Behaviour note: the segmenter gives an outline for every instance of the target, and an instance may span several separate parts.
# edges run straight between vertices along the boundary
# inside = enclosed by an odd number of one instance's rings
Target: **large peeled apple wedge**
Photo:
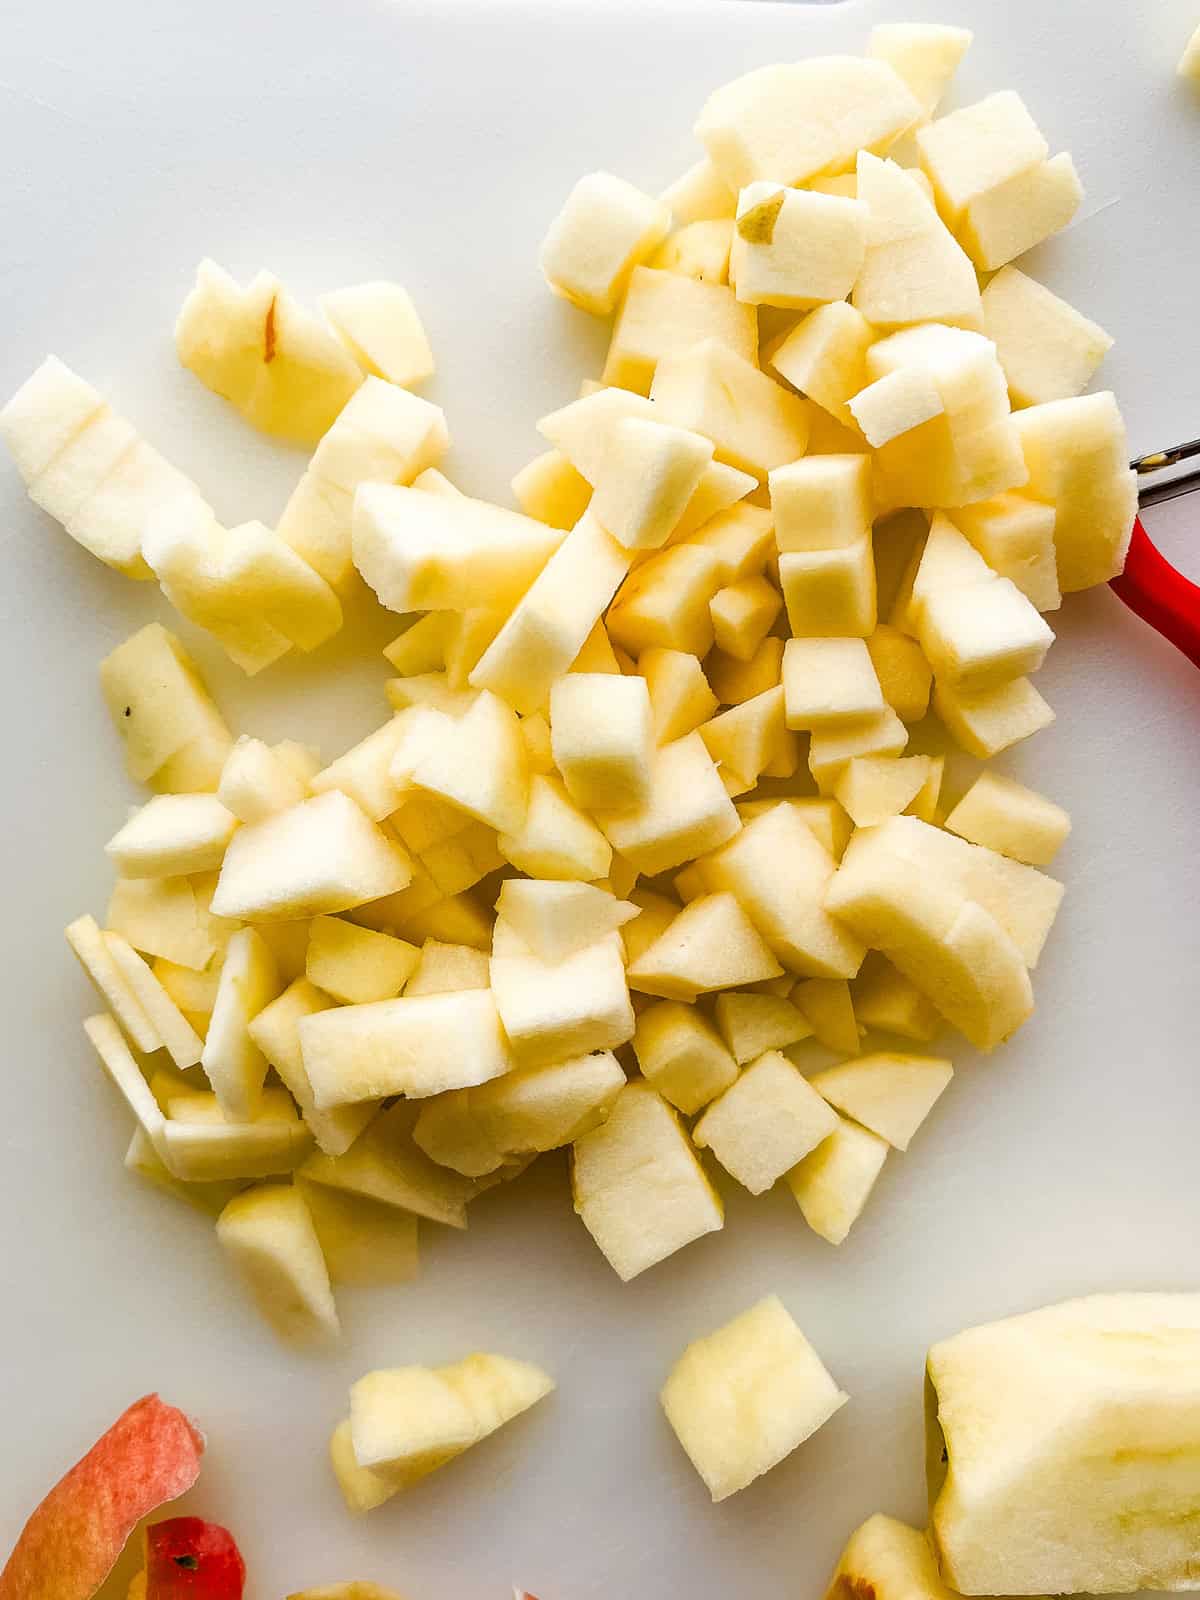
[[[1120,1593],[1141,1589],[1184,1590],[1200,1587],[1196,1532],[1200,1509],[1200,1294],[1128,1294],[1094,1295],[966,1331],[931,1348],[927,1370],[927,1443],[931,1534],[945,1581],[963,1594]]]

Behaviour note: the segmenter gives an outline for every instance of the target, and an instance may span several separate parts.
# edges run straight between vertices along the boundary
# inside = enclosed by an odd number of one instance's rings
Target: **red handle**
[[[1124,573],[1111,580],[1110,586],[1125,605],[1142,618],[1200,668],[1200,587],[1175,569],[1152,543],[1141,522],[1138,518],[1135,522]]]

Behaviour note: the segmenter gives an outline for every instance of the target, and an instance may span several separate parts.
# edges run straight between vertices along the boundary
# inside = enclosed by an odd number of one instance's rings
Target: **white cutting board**
[[[132,797],[95,685],[98,658],[162,608],[154,592],[100,568],[30,507],[8,462],[0,464],[6,773],[0,980],[6,1039],[0,1201],[6,1322],[0,1366],[0,1548],[48,1484],[130,1399],[153,1388],[197,1414],[211,1434],[205,1479],[187,1504],[237,1529],[260,1600],[333,1579],[370,1576],[420,1600],[496,1600],[514,1578],[546,1599],[779,1600],[818,1593],[845,1534],[873,1510],[921,1517],[920,1369],[928,1342],[971,1323],[1084,1291],[1197,1287],[1200,1202],[1197,971],[1200,894],[1200,676],[1102,591],[1071,599],[1041,684],[1060,722],[1003,763],[1070,807],[1076,830],[1059,863],[1070,892],[1036,981],[1039,1010],[1017,1041],[984,1064],[959,1051],[959,1077],[909,1155],[892,1157],[867,1214],[839,1252],[809,1233],[786,1190],[754,1203],[727,1184],[728,1226],[623,1289],[570,1211],[564,1161],[550,1158],[514,1190],[480,1202],[466,1236],[430,1229],[422,1280],[406,1290],[342,1293],[346,1340],[331,1358],[296,1358],[278,1345],[230,1278],[206,1221],[140,1187],[120,1170],[129,1121],[86,1050],[78,1021],[95,1002],[60,939],[69,918],[105,907],[110,878],[101,850]],[[919,15],[976,27],[959,99],[1013,86],[1025,95],[1055,148],[1072,148],[1089,191],[1081,221],[1026,263],[1117,335],[1104,376],[1119,392],[1137,450],[1200,432],[1196,303],[1200,105],[1171,75],[1195,16],[1194,0],[959,0],[667,5],[225,0],[45,0],[9,9],[0,77],[0,392],[7,395],[51,348],[103,387],[233,520],[276,517],[303,459],[264,443],[176,365],[169,330],[199,257],[210,253],[240,275],[269,264],[302,296],[379,274],[405,281],[429,324],[456,446],[448,470],[467,490],[504,498],[511,474],[541,446],[532,424],[599,368],[605,330],[550,297],[535,270],[540,235],[576,176],[604,165],[654,190],[692,162],[694,113],[717,82],[770,60],[861,47],[871,22]],[[733,1501],[713,1509],[660,1414],[655,1393],[682,1346],[772,1290],[782,1294],[853,1401],[786,1464]],[[351,1381],[372,1366],[453,1359],[477,1347],[542,1361],[560,1381],[557,1396],[462,1461],[358,1524],[342,1510],[324,1455]],[[379,720],[386,621],[373,621],[364,640],[250,683],[199,650],[236,729],[319,740],[330,757]],[[1175,548],[1200,514],[1181,503]]]

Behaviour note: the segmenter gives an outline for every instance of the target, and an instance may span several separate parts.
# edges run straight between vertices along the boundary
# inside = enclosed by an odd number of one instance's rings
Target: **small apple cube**
[[[918,1043],[928,1043],[941,1027],[941,1019],[937,1010],[915,985],[878,952],[871,952],[852,988],[852,1002],[856,1020],[866,1028],[891,1033]]]
[[[579,179],[543,242],[540,258],[541,270],[553,292],[599,317],[613,312],[635,266],[650,256],[668,234],[671,218],[667,207],[625,181],[605,172],[598,172]]]
[[[916,137],[921,166],[931,180],[940,210],[954,223],[975,200],[1044,162],[1049,154],[1049,146],[1018,94],[1003,90],[935,121],[918,130]]]
[[[713,693],[721,705],[739,705],[781,684],[785,640],[769,634],[749,661],[741,662],[715,649],[708,656],[704,668]]]
[[[355,1459],[349,1418],[345,1418],[334,1430],[329,1445],[330,1464],[348,1509],[352,1514],[360,1515],[377,1508],[392,1498],[403,1485],[403,1480],[396,1474],[389,1474],[360,1467]]]
[[[431,377],[436,367],[428,339],[410,295],[400,284],[386,281],[370,281],[331,292],[322,297],[319,305],[359,366],[367,373],[408,389]]]
[[[845,979],[807,979],[795,985],[791,992],[791,999],[805,1018],[820,1044],[831,1050],[846,1054],[858,1054],[860,1031],[854,1010],[849,984]]]
[[[103,396],[56,357],[49,355],[0,411],[0,436],[7,446],[24,482],[28,485],[43,472],[75,437],[106,408]]]
[[[234,745],[222,770],[217,796],[222,806],[239,821],[251,823],[260,821],[301,802],[306,797],[306,787],[283,758],[261,740],[243,736]]]
[[[677,223],[689,223],[706,220],[733,219],[736,208],[736,193],[724,182],[709,158],[701,158],[664,191],[660,198],[672,213]]]
[[[887,62],[905,83],[919,103],[926,118],[931,117],[972,40],[971,30],[937,24],[913,24],[895,23],[877,25],[872,29],[868,43],[868,56]]]
[[[795,388],[845,426],[853,425],[847,401],[866,385],[865,354],[877,334],[860,311],[844,301],[836,301],[814,309],[765,353],[765,363]]]
[[[887,330],[934,322],[968,329],[979,329],[982,318],[978,280],[969,257],[942,221],[920,176],[862,150],[857,159],[857,201],[866,209],[868,246],[862,269],[851,294],[851,304],[875,329]]]
[[[230,1202],[217,1221],[217,1238],[249,1285],[262,1312],[285,1339],[299,1343],[326,1343],[338,1337],[340,1329],[327,1269],[311,1215],[299,1190],[292,1185],[268,1184],[252,1188]]]
[[[836,1109],[887,1141],[893,1148],[904,1151],[948,1085],[954,1070],[948,1060],[898,1053],[876,1053],[843,1063],[814,1074],[809,1083]]]
[[[651,791],[651,759],[654,748],[651,706],[644,678],[573,673],[556,681],[549,697],[553,756],[573,800],[584,809],[623,812],[646,805]]]
[[[882,756],[853,757],[839,776],[834,791],[838,801],[857,827],[870,827],[908,810],[928,779],[931,761],[929,756],[892,757]]]
[[[757,363],[758,333],[756,311],[729,287],[649,266],[636,266],[615,323],[603,374],[603,382],[643,395],[649,394],[659,361],[712,338],[748,363]]]
[[[643,806],[618,813],[602,813],[596,818],[613,848],[642,873],[651,876],[676,868],[724,843],[738,831],[739,820],[700,734],[694,733],[656,749],[652,754],[650,793]]]
[[[769,1051],[779,1050],[812,1036],[812,1027],[801,1011],[785,996],[758,992],[727,991],[717,995],[714,1008],[717,1028],[739,1067]]]
[[[717,459],[759,478],[804,454],[810,426],[805,402],[720,342],[710,339],[665,357],[659,362],[651,388],[651,398],[664,421],[699,433],[713,440]]]
[[[756,486],[756,480],[749,474],[729,465],[713,460],[707,465],[687,506],[671,534],[670,543],[691,540],[724,512],[737,507]]]
[[[628,550],[658,548],[665,544],[686,510],[712,458],[712,443],[697,433],[629,417],[613,427],[604,463],[597,477],[592,509],[601,524]]]
[[[775,551],[774,517],[766,507],[743,501],[724,508],[687,536],[686,543],[707,551],[717,559],[717,577],[723,586],[763,572]],[[749,486],[756,486],[751,478]]]
[[[1070,154],[1063,152],[975,198],[967,205],[958,229],[962,246],[981,272],[995,271],[1064,228],[1076,214],[1083,199],[1083,188]]]
[[[694,655],[661,647],[651,647],[642,653],[638,662],[639,673],[645,680],[650,700],[655,743],[660,746],[682,738],[715,715],[719,705],[709,685],[699,659]]]
[[[649,398],[618,387],[599,385],[592,391],[538,421],[538,432],[566,458],[587,483],[594,485],[603,467],[613,430],[625,419],[663,420]]]
[[[976,504],[955,509],[955,524],[998,575],[1010,580],[1041,613],[1061,606],[1054,533],[1055,509],[1019,493],[1006,493]]]
[[[411,997],[419,995],[458,992],[489,987],[489,957],[482,951],[466,946],[442,942],[429,938],[422,945],[419,961],[406,986],[406,996]]]
[[[337,592],[343,593],[352,586],[355,576],[351,545],[353,512],[353,493],[307,469],[294,488],[276,525],[276,531],[282,541],[307,563]]]
[[[409,484],[443,458],[450,442],[445,415],[440,407],[378,377],[368,377],[339,415],[314,452],[308,470],[322,482],[353,494],[362,483]]]
[[[857,546],[870,532],[873,512],[870,461],[866,456],[827,456],[811,455],[772,471],[769,478],[771,503],[779,552],[812,552]]]
[[[1050,725],[1055,719],[1055,713],[1028,678],[1020,678],[984,691],[968,692],[942,685],[934,685],[933,710],[951,735],[966,752],[980,759],[988,759]]]
[[[114,835],[105,848],[121,876],[128,878],[148,878],[189,874],[217,870],[239,821],[215,796],[207,794],[157,796],[147,803]]]
[[[556,963],[613,933],[639,914],[639,908],[594,885],[510,878],[502,884],[495,911],[540,960]]]
[[[724,892],[704,896],[691,902],[665,931],[628,969],[629,986],[661,997],[692,1001],[702,994],[779,976],[780,966],[732,894]]]
[[[724,181],[737,190],[758,179],[794,186],[825,172],[844,170],[860,148],[886,149],[919,120],[922,107],[887,63],[848,56],[832,56],[758,68],[726,84],[709,96],[695,130]]]
[[[857,638],[812,638],[793,638],[785,644],[782,665],[787,727],[809,731],[869,720],[885,710],[881,687],[865,642]]]
[[[851,760],[866,756],[899,757],[908,743],[908,731],[889,707],[869,720],[823,728],[814,732],[810,741],[809,769],[821,793],[831,796]]]
[[[491,967],[491,989],[503,1028],[517,1060],[527,1066],[559,1061],[593,1050],[613,1049],[631,1038],[635,1027],[628,994],[621,939],[614,932],[555,963],[540,960],[501,922],[497,923]]]
[[[398,995],[415,968],[420,952],[412,945],[386,934],[359,927],[335,917],[316,917],[311,922],[305,972],[309,981],[336,999],[351,1005],[393,998]]]
[[[731,275],[740,302],[806,310],[823,303],[842,301],[848,296],[862,266],[866,244],[864,212],[855,201],[782,186],[769,182],[754,182],[740,192],[731,250]]]
[[[117,880],[106,913],[106,927],[122,935],[138,952],[163,958],[197,972],[207,969],[214,956],[224,949],[233,926],[210,915],[206,901],[211,900],[211,888],[202,896],[198,889],[205,879],[168,878],[158,879]]]
[[[869,533],[851,545],[826,550],[782,553],[779,559],[780,579],[792,634],[798,638],[849,637],[868,638],[877,625],[876,581]]]
[[[904,723],[919,722],[927,713],[932,685],[932,671],[918,642],[893,626],[881,623],[867,640],[866,645],[884,700]]]
[[[737,1079],[737,1064],[710,1022],[694,1005],[665,999],[644,1009],[638,1017],[632,1045],[645,1080],[662,1096],[686,1115],[694,1115]]]
[[[785,1056],[774,1050],[762,1054],[743,1070],[736,1082],[708,1107],[693,1129],[693,1140],[700,1149],[710,1148],[725,1170],[753,1194],[763,1193],[836,1130],[839,1121],[829,1105]]]
[[[1010,779],[984,772],[975,782],[946,818],[946,828],[963,838],[1021,862],[1037,866],[1048,866],[1070,833],[1071,821],[1065,810],[1043,796]]]
[[[1014,406],[1027,406],[1073,397],[1083,392],[1112,344],[1111,336],[1060,297],[1013,266],[1006,266],[991,279],[982,295],[985,334],[995,342]]]
[[[649,262],[650,267],[679,274],[708,284],[727,285],[733,228],[731,217],[693,221],[677,228],[669,235]]]
[[[675,1365],[659,1397],[669,1422],[716,1503],[745,1487],[785,1459],[848,1401],[801,1330],[778,1298],[772,1295],[712,1334],[691,1343]]]
[[[181,642],[159,623],[149,624],[123,642],[100,663],[101,690],[115,729],[122,741],[127,769],[134,781],[149,782],[162,791],[177,786],[161,780],[168,765],[193,752],[201,760],[193,761],[194,790],[215,791],[233,739]]]
[[[711,600],[721,586],[720,563],[715,553],[699,544],[685,542],[658,551],[636,567],[619,592],[606,620],[610,639],[636,659],[652,647],[670,648],[702,658],[713,645],[713,626],[710,610]]]
[[[622,1281],[629,1281],[693,1241],[724,1226],[723,1208],[674,1112],[647,1083],[632,1083],[620,1092],[607,1122],[574,1143],[572,1181],[575,1210]]]
[[[505,859],[532,877],[587,881],[605,877],[612,862],[612,847],[595,823],[571,801],[560,779],[535,773],[530,779],[528,808],[521,829],[514,833],[501,833],[497,844]]]
[[[379,1114],[343,1155],[335,1158],[325,1154],[311,1155],[299,1170],[298,1177],[306,1186],[319,1185],[376,1202],[408,1214],[462,1230],[467,1226],[466,1204],[478,1194],[480,1185],[435,1163],[414,1143],[413,1132],[417,1117],[416,1109],[402,1102]]]
[[[709,604],[715,643],[724,653],[743,662],[751,660],[774,623],[782,607],[782,601],[778,591],[765,577],[757,575],[718,590]]]
[[[788,1175],[787,1181],[808,1225],[834,1246],[842,1244],[866,1205],[890,1149],[885,1140],[843,1117],[832,1134]]]
[[[311,1216],[332,1285],[374,1286],[408,1282],[418,1274],[418,1219],[384,1204],[326,1186],[297,1179],[297,1185]]]
[[[515,832],[524,822],[528,798],[528,763],[518,720],[512,709],[496,695],[485,689],[461,718],[428,711],[428,728],[420,734],[411,780],[419,787],[446,801],[501,832]],[[397,775],[397,764],[394,760],[391,774]]]
[[[529,517],[565,531],[571,529],[580,520],[591,499],[592,488],[560,450],[552,449],[535,458],[513,478],[511,488],[520,508]]]
[[[873,382],[854,396],[848,404],[855,422],[870,445],[879,448],[944,414],[945,408],[941,395],[931,375],[916,365],[901,368]]]
[[[237,831],[226,853],[213,902],[213,915],[251,920],[289,920],[344,910],[401,890],[411,881],[412,871],[406,854],[374,825],[351,799],[335,789]]]
[[[295,1101],[320,1150],[330,1156],[342,1155],[361,1133],[375,1112],[374,1105],[352,1105],[321,1111],[316,1108],[311,1084],[303,1062],[299,1030],[300,1019],[332,1008],[334,1001],[305,978],[297,978],[276,998],[255,1015],[247,1025],[250,1038],[279,1076]]]

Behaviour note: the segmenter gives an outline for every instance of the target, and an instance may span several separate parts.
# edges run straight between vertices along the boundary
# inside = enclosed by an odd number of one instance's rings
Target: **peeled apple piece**
[[[1195,1522],[1200,1454],[1200,1294],[1127,1294],[1094,1295],[979,1327],[933,1346],[927,1364],[927,1452],[931,1535],[945,1581],[963,1594],[1120,1593],[1141,1589],[1189,1589],[1197,1586]]]

